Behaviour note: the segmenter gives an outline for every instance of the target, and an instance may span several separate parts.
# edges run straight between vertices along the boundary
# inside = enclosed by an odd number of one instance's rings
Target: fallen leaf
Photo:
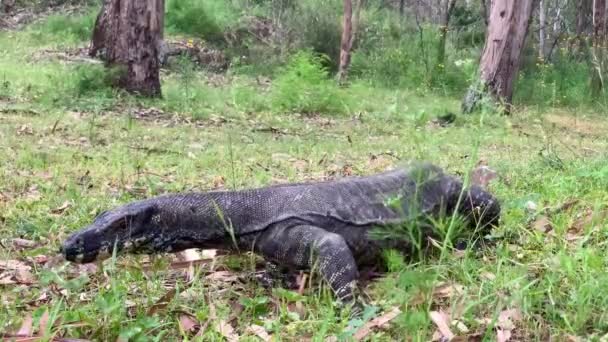
[[[213,187],[216,188],[220,188],[224,187],[225,183],[225,179],[222,175],[214,177],[213,182]]]
[[[33,274],[28,270],[24,269],[17,269],[19,270],[15,270],[15,280],[20,284],[30,285],[36,283],[35,278]]]
[[[499,317],[496,325],[503,329],[513,329],[514,327],[514,322],[521,320],[522,316],[521,317],[521,312],[517,309],[510,309],[502,311],[499,315]]]
[[[518,321],[522,319],[521,312],[517,309],[509,309],[503,311],[500,313],[496,324],[497,328],[497,342],[504,342],[508,341],[511,337],[512,331],[515,327],[514,322]]]
[[[455,327],[460,333],[467,334],[469,331],[468,327],[462,322],[458,320],[454,320],[451,322],[451,326]]]
[[[496,336],[496,341],[499,342],[506,342],[510,340],[512,333],[511,335],[511,330],[509,330],[497,329]]]
[[[49,314],[48,310],[45,310],[41,317],[40,316],[39,325],[39,335],[45,335],[47,331],[50,317]]]
[[[26,192],[25,194],[25,198],[30,201],[37,201],[41,199],[41,195],[38,189],[37,185],[33,184],[35,185],[30,186]]]
[[[49,259],[49,257],[44,255],[37,255],[33,257],[35,263],[36,262],[38,264],[45,264]]]
[[[12,242],[13,246],[18,249],[25,249],[32,248],[36,246],[36,244],[34,241],[25,239],[17,238],[16,238],[12,240]]]
[[[159,311],[165,309],[175,296],[177,292],[175,288],[173,288],[164,295],[152,306],[148,309],[147,314],[149,315],[153,315]]]
[[[33,135],[33,130],[31,126],[26,124],[24,124],[20,126],[17,131],[17,135]]]
[[[359,341],[363,339],[371,333],[373,328],[378,327],[376,328],[381,328],[397,317],[401,312],[399,308],[395,307],[390,311],[368,322],[363,326],[352,336],[355,341]]]
[[[492,281],[496,279],[496,275],[492,273],[488,272],[482,272],[480,275],[480,277],[486,280]]]
[[[443,337],[448,340],[452,340],[455,336],[450,329],[449,325],[450,319],[449,315],[442,310],[438,311],[431,311],[429,314],[431,319]]]
[[[50,210],[50,213],[56,215],[60,215],[66,211],[67,209],[71,207],[71,203],[70,202],[66,200],[61,206]]]
[[[233,327],[224,320],[219,320],[217,329],[219,333],[223,336],[230,342],[238,342],[239,338],[239,337],[235,332]]]
[[[192,316],[188,314],[180,314],[179,319],[179,325],[181,329],[185,332],[193,332],[199,324],[197,320]]]
[[[238,276],[235,274],[229,271],[216,271],[206,276],[205,278],[210,280],[214,280],[226,282],[233,282],[237,280]]]
[[[471,184],[479,186],[486,189],[490,182],[498,177],[498,173],[487,166],[483,165],[474,169],[471,174]]]
[[[247,329],[247,331],[255,335],[265,342],[270,342],[272,337],[268,334],[264,328],[258,325],[252,324]]]
[[[604,209],[598,213],[591,210],[587,210],[572,224],[568,230],[569,233],[574,234],[579,234],[584,232],[585,228],[593,224],[597,224],[605,222],[606,218],[608,218],[608,209]]]
[[[12,285],[18,283],[13,279],[13,275],[12,273],[13,272],[9,273],[0,274],[0,285]]]
[[[24,262],[17,260],[0,260],[0,270],[27,270],[27,271],[31,270],[31,267],[24,263]]]
[[[441,283],[433,290],[433,298],[451,298],[454,294],[461,295],[464,291],[464,286],[460,284],[454,283]]]
[[[347,164],[348,165],[344,165],[341,171],[342,175],[345,176],[352,176],[353,174],[353,168],[352,166]]]
[[[293,168],[299,172],[304,172],[307,170],[308,166],[308,162],[304,160],[299,159],[293,162]]]
[[[306,275],[305,273],[300,276],[298,276],[298,289],[297,293],[300,295],[303,295],[305,288],[307,280],[307,273]]]
[[[542,233],[548,233],[553,230],[552,224],[548,217],[543,215],[537,217],[533,224],[534,229]]]
[[[566,211],[570,209],[580,201],[577,199],[571,199],[554,208],[548,210],[549,215],[554,215],[564,211]]]
[[[19,336],[26,337],[34,335],[33,334],[33,321],[32,317],[30,313],[27,313],[25,318],[24,319],[20,328],[16,334],[14,335]]]

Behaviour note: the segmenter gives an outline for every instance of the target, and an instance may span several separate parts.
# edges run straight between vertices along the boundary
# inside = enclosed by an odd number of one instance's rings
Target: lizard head
[[[143,201],[133,203],[102,213],[87,227],[74,233],[66,239],[60,250],[66,260],[79,263],[88,263],[110,257],[116,247],[116,253],[127,251],[136,253],[153,250],[156,236],[160,219],[156,206],[147,202]]]
[[[480,232],[488,232],[493,226],[497,226],[499,221],[501,211],[501,207],[497,198],[479,186],[475,185],[471,185],[466,191],[462,197],[459,210],[460,214],[470,219],[471,224],[477,227]]]

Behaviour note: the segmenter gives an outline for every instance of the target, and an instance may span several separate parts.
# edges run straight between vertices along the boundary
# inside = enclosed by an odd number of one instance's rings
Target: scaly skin
[[[168,195],[130,203],[99,215],[91,225],[75,233],[65,241],[61,251],[67,260],[80,263],[87,263],[109,257],[115,247],[117,253],[153,253],[176,252],[190,248],[206,248],[254,251],[269,261],[289,269],[316,269],[329,284],[338,298],[346,303],[355,301],[355,292],[359,266],[378,264],[382,249],[387,247],[407,250],[410,246],[404,241],[372,239],[369,233],[375,228],[406,223],[417,213],[433,218],[452,213],[459,203],[458,213],[468,219],[469,224],[485,231],[498,222],[500,207],[497,200],[490,194],[474,186],[463,192],[461,182],[456,178],[446,175],[437,167],[423,163],[408,169],[401,169],[366,177],[350,177],[334,181],[273,186],[251,190],[177,194]],[[387,204],[396,198],[400,199],[397,206]]]

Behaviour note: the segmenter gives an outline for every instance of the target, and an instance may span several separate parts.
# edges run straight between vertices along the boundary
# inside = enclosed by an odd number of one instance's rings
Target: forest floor
[[[358,81],[343,92],[353,105],[346,115],[279,113],[263,105],[273,80],[199,72],[188,79],[170,72],[163,72],[163,100],[141,100],[98,87],[88,73],[95,63],[81,56],[86,44],[76,36],[58,37],[33,28],[22,31],[0,32],[0,184],[0,331],[4,336],[33,335],[48,339],[137,340],[245,340],[323,340],[330,338],[427,341],[454,336],[474,340],[571,340],[598,338],[607,333],[608,279],[607,272],[608,163],[606,159],[608,119],[585,109],[519,108],[510,116],[483,114],[461,117],[446,127],[433,123],[433,116],[458,109],[459,99],[423,92],[375,88]],[[309,285],[298,291],[282,289],[265,290],[247,277],[259,265],[252,255],[228,256],[206,252],[195,254],[193,264],[170,257],[121,256],[103,263],[74,267],[57,257],[57,250],[66,235],[88,224],[101,211],[125,202],[169,192],[254,187],[270,184],[372,174],[414,159],[430,161],[464,177],[477,165],[489,165],[500,176],[489,185],[504,206],[501,226],[493,231],[494,246],[478,251],[453,251],[445,259],[430,255],[412,263],[394,255],[387,257],[391,271],[363,288],[377,311],[366,311],[366,318],[383,317],[388,323],[376,322],[369,332],[359,329],[364,322],[352,321],[334,304],[327,288]]]

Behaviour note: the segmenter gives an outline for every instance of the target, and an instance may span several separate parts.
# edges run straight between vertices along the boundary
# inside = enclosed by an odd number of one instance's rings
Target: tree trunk
[[[494,101],[505,106],[505,111],[510,113],[510,106],[512,102],[513,88],[514,81],[518,73],[521,56],[528,30],[535,0],[504,0],[493,2],[490,12],[489,24],[484,48],[480,62],[479,74],[480,84],[473,84],[469,89],[463,101],[462,107],[463,113],[470,113],[476,109],[485,94],[490,94]]]
[[[438,45],[436,67],[436,71],[443,72],[445,63],[445,56],[447,36],[449,29],[449,25],[450,19],[456,4],[456,0],[446,0],[445,5],[446,7],[443,12],[443,16],[440,28],[439,40]]]
[[[159,75],[159,62],[158,58],[163,36],[164,0],[104,0],[103,6],[97,18],[89,51],[90,56],[99,56],[108,66],[121,68],[121,72],[118,81],[118,86],[130,92],[148,96],[161,96],[161,91]]]
[[[491,2],[488,0],[480,0],[481,6],[481,14],[484,20],[486,27],[488,26],[489,13],[488,6],[492,7],[491,6]],[[487,3],[490,2],[490,4]]]
[[[593,0],[593,51],[592,66],[591,89],[592,94],[595,98],[600,95],[604,87],[603,70],[605,65],[604,60],[604,50],[606,47],[606,0]]]
[[[403,17],[405,13],[405,0],[400,0],[399,7],[399,12],[401,17]]]
[[[360,0],[355,0],[355,7],[353,13],[353,2],[350,0],[344,0],[343,33],[342,31],[341,41],[339,67],[337,79],[339,83],[343,83],[346,79],[351,60],[351,51],[354,43],[359,16],[360,6]]]
[[[540,0],[539,3],[539,49],[538,53],[539,57],[539,60],[544,61],[545,57],[545,50],[546,46],[545,42],[546,34],[546,5],[545,0]]]

